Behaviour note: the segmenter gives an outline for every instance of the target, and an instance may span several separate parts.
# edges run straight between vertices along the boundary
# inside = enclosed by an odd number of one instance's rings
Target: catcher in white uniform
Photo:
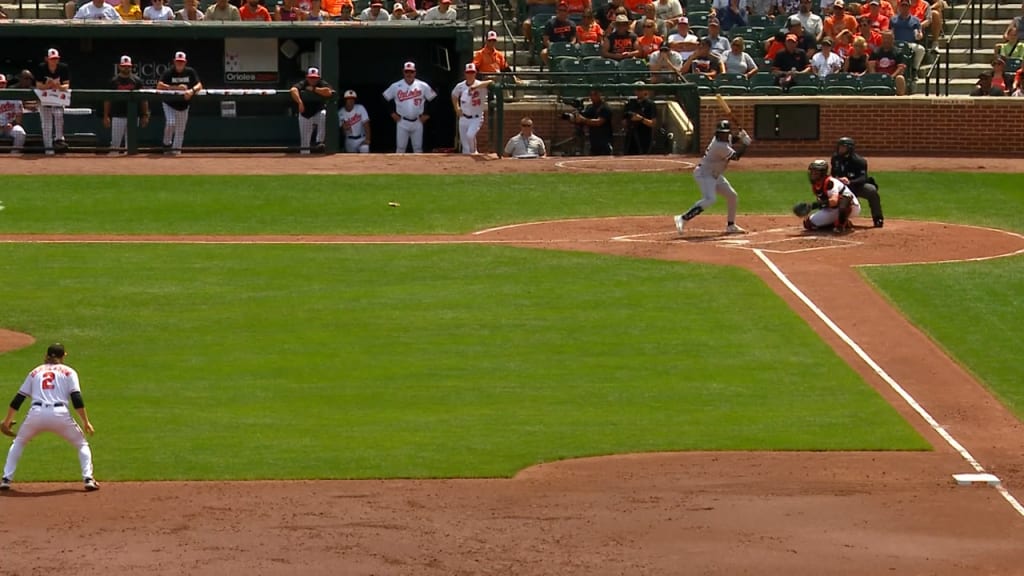
[[[805,217],[803,223],[805,230],[824,230],[831,229],[837,233],[844,233],[852,229],[851,217],[859,216],[861,209],[858,198],[850,188],[839,179],[829,176],[829,163],[825,160],[814,160],[808,167],[808,175],[816,200],[813,204],[801,203],[794,206],[794,214]],[[807,216],[814,209],[818,210]]]
[[[488,96],[488,87],[494,82],[490,80],[477,80],[477,70],[475,64],[467,63],[465,69],[465,80],[457,84],[452,91],[452,101],[458,122],[462,154],[477,154],[477,135],[482,127],[484,120],[484,111]]]
[[[396,123],[396,153],[404,155],[411,139],[413,153],[423,153],[422,142],[423,138],[424,124],[430,117],[425,111],[426,102],[433,100],[437,95],[433,88],[426,83],[416,78],[416,68],[414,62],[406,62],[403,67],[403,79],[395,82],[384,91],[383,95],[386,100],[395,102],[395,111],[391,115]]]
[[[707,147],[704,156],[694,171],[694,177],[702,196],[686,213],[674,217],[677,232],[681,235],[687,222],[700,214],[715,202],[717,195],[726,196],[728,208],[726,234],[741,234],[747,231],[735,224],[738,195],[724,175],[730,161],[739,160],[752,141],[748,134],[743,129],[738,132],[738,143],[732,144],[732,129],[728,120],[722,120],[717,125],[715,135]]]
[[[357,103],[357,92],[348,89],[343,95],[344,105],[339,111],[339,124],[345,137],[344,147],[346,153],[369,153],[371,136],[369,116],[364,106]]]
[[[0,485],[0,490],[8,490],[25,446],[38,434],[47,431],[55,433],[77,448],[85,490],[94,491],[100,488],[93,478],[93,467],[91,450],[83,432],[94,434],[94,428],[88,417],[82,397],[77,371],[63,363],[66,353],[63,344],[56,343],[48,346],[45,361],[30,372],[10,404],[6,417],[0,426],[0,431],[8,435],[12,435],[13,418],[26,398],[31,398],[31,407],[9,450]],[[81,429],[70,412],[71,405],[78,413],[82,423]]]

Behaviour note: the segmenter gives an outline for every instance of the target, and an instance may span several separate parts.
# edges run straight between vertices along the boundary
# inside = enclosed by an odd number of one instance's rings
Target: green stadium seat
[[[782,94],[782,89],[775,82],[774,76],[769,72],[757,72],[749,81],[750,94],[760,96],[776,96]]]
[[[887,74],[876,73],[874,74],[865,74],[860,77],[860,94],[869,95],[889,96],[897,94],[893,78]]]
[[[617,83],[618,73],[618,65],[615,60],[604,58],[592,58],[584,61],[587,67],[589,82],[594,85],[605,84],[613,84]]]
[[[707,28],[709,19],[709,12],[698,12],[696,13],[689,13],[687,17],[689,22],[690,28],[699,27],[705,29]]]
[[[696,84],[698,89],[698,95],[702,96],[714,94],[715,88],[714,82],[705,75],[694,73],[684,74],[683,77],[684,81],[691,83]]]
[[[772,17],[765,15],[750,15],[748,18],[748,26],[762,28],[762,29],[769,28],[773,30],[779,28],[775,24],[774,20]]]
[[[580,58],[587,58],[600,57],[601,55],[600,51],[601,47],[599,43],[579,43],[577,47]]]
[[[793,76],[795,84],[788,89],[788,94],[792,95],[807,96],[813,96],[821,93],[821,82],[818,76],[814,74],[798,74]]]
[[[822,93],[826,95],[855,95],[859,92],[860,82],[858,77],[852,74],[844,73],[838,73],[836,74],[831,74],[824,79]]]
[[[719,74],[715,80],[715,89],[718,94],[727,95],[746,95],[749,91],[749,82],[746,76],[742,74]]]
[[[650,77],[648,62],[643,59],[625,59],[618,62],[619,76],[620,82],[625,83],[632,83],[638,81],[648,81]]]
[[[686,0],[686,12],[688,16],[693,14],[702,12],[706,13],[710,13],[713,4],[712,0]]]
[[[552,70],[556,69],[556,61],[562,59],[568,59],[575,60],[579,57],[576,45],[568,42],[552,42],[548,48],[549,65]]]
[[[732,39],[737,37],[741,37],[749,43],[759,43],[764,33],[764,28],[760,27],[746,26],[736,26],[729,31],[729,38]]]

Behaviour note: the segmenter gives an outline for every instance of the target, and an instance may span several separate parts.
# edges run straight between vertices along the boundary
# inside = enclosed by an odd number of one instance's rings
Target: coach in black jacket
[[[867,161],[861,156],[855,153],[855,141],[849,137],[842,137],[837,141],[835,154],[831,158],[831,175],[847,184],[857,197],[866,199],[870,207],[874,225],[877,229],[883,227],[884,219],[877,184],[874,179],[868,175],[868,168]]]

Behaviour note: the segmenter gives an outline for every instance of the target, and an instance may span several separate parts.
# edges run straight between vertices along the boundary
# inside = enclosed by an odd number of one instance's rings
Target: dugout
[[[207,89],[285,89],[303,78],[307,66],[319,66],[324,80],[340,91],[354,89],[371,116],[374,152],[394,151],[395,127],[389,115],[392,106],[380,95],[386,87],[400,78],[404,61],[416,61],[419,77],[437,90],[438,98],[427,108],[431,116],[424,138],[425,150],[451,146],[455,136],[455,121],[449,95],[453,86],[462,79],[462,66],[472,59],[472,36],[468,25],[419,23],[303,22],[111,22],[95,21],[17,20],[4,23],[4,52],[0,60],[0,72],[10,75],[26,68],[34,71],[43,62],[47,48],[56,47],[72,71],[72,107],[89,106],[96,111],[92,115],[68,117],[66,132],[96,132],[105,143],[110,133],[102,127],[102,104],[76,102],[75,89],[105,89],[116,72],[116,64],[122,53],[132,56],[136,72],[148,87],[154,87],[160,75],[170,66],[175,51],[185,51]],[[235,118],[222,116],[222,99],[195,99],[186,137],[186,147],[212,147],[293,145],[298,143],[298,128],[292,107],[282,98],[246,98],[235,101]],[[163,125],[159,101],[152,103],[153,120],[148,128],[139,132],[141,146],[159,146]],[[328,149],[338,150],[336,102],[328,107]],[[27,115],[26,127],[30,132],[39,133],[37,115]]]

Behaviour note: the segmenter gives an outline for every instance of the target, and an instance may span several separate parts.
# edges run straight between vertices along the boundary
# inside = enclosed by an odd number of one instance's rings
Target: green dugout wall
[[[467,25],[331,23],[302,23],[70,22],[48,21],[12,21],[3,25],[0,72],[10,75],[26,68],[34,71],[43,62],[47,48],[58,48],[72,72],[72,107],[92,107],[96,112],[92,116],[68,118],[68,132],[95,132],[105,144],[101,119],[102,105],[90,101],[79,105],[74,96],[74,89],[105,89],[116,71],[116,64],[122,53],[132,56],[136,72],[148,87],[154,87],[158,78],[171,64],[175,50],[185,51],[207,88],[265,88],[284,89],[303,78],[307,66],[320,66],[324,80],[340,91],[354,89],[372,118],[374,152],[394,151],[394,125],[389,115],[391,107],[380,95],[387,86],[401,77],[402,63],[412,60],[417,63],[418,77],[432,85],[439,95],[427,108],[433,118],[428,122],[423,145],[427,150],[453,145],[455,125],[449,94],[454,84],[462,79],[462,66],[472,58],[472,35]],[[282,98],[238,98],[235,118],[222,118],[221,99],[196,98],[186,137],[186,146],[248,146],[299,142],[293,108]],[[140,131],[140,146],[158,146],[163,124],[159,103],[151,102],[154,117],[149,128]],[[336,151],[338,144],[336,101],[328,109],[328,148]],[[34,116],[27,117],[28,128],[34,128]]]

